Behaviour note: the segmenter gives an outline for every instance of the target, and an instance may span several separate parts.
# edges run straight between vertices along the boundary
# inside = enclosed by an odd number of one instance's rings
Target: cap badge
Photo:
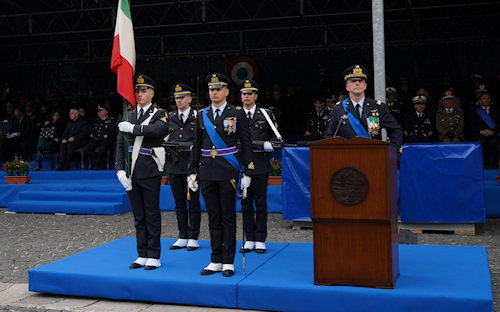
[[[137,83],[141,83],[140,84],[144,83],[144,78],[142,76],[138,76],[137,81]]]
[[[178,92],[182,91],[182,86],[181,88],[178,84],[177,86],[176,84],[175,91]]]
[[[251,86],[251,84],[247,79],[244,85],[245,88],[250,88]]]
[[[354,76],[358,76],[363,74],[362,71],[362,70],[359,65],[356,65],[354,69],[353,70],[353,74]]]
[[[211,82],[214,83],[218,83],[219,81],[218,76],[217,78],[216,74],[213,74],[211,78]]]

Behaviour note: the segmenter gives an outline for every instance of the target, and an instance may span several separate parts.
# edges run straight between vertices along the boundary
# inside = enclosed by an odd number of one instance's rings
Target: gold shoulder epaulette
[[[160,118],[160,120],[166,123],[167,123],[168,115],[168,114],[166,111],[164,117]]]
[[[380,100],[377,100],[376,104],[380,106],[382,103]]]
[[[340,105],[342,103],[339,101],[334,105]]]
[[[241,110],[243,108],[241,106],[237,106],[236,108],[237,110]]]
[[[199,112],[204,112],[202,111],[206,108],[202,108],[197,111]]]

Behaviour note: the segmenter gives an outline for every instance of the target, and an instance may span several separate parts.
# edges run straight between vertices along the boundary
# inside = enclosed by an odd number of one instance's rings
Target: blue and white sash
[[[494,129],[496,126],[494,122],[491,118],[482,107],[480,107],[476,109],[476,111],[481,119],[491,128],[489,129]]]
[[[203,120],[206,131],[216,149],[227,149],[228,147],[216,131],[213,124],[211,122],[208,117],[208,109],[203,110]],[[241,173],[241,169],[238,161],[235,154],[225,154],[220,156],[224,157],[235,169],[237,169],[240,174]]]
[[[347,114],[350,123],[357,136],[366,138],[370,138],[369,134],[368,133],[364,128],[360,122],[347,108],[347,103],[349,99],[349,97],[342,102],[344,110]]]

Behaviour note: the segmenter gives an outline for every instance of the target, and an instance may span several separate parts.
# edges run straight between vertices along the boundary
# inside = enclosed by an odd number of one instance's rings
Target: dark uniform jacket
[[[106,140],[110,140],[114,138],[115,136],[116,125],[113,117],[108,116],[106,119],[97,118],[94,123],[90,136],[93,141],[97,141],[100,142]]]
[[[249,119],[249,124],[252,140],[257,141],[270,141],[277,138],[273,131],[271,127],[267,121],[264,115],[257,106],[255,112],[251,119]],[[258,175],[269,174],[271,171],[270,161],[268,153],[264,151],[255,151],[253,154],[253,160],[255,167],[253,174]],[[271,119],[276,125],[276,121],[274,115],[271,111],[266,109],[266,111]],[[258,149],[262,149],[262,145],[256,148]]]
[[[391,105],[387,104],[387,106],[389,110],[392,115],[400,125],[402,125],[403,117],[403,111],[401,103],[397,100],[395,100]]]
[[[80,117],[74,121],[70,120],[67,122],[66,127],[62,136],[61,139],[69,139],[70,137],[74,137],[76,143],[81,146],[86,145],[89,139],[90,129],[87,121]]]
[[[434,120],[430,117],[428,113],[424,111],[422,114],[422,117],[418,117],[417,112],[413,112],[407,116],[405,125],[404,126],[404,133],[407,143],[416,142],[430,142],[434,131]]]
[[[327,111],[323,111],[318,117],[317,111],[313,111],[308,114],[306,124],[306,131],[308,131],[312,134],[308,137],[312,140],[318,140],[323,138],[327,125],[328,125],[329,117],[326,112]]]
[[[16,118],[18,117],[13,116],[10,122],[10,130],[9,128],[10,133],[15,133],[19,131],[20,135],[17,140],[24,141],[28,142],[26,141],[29,139],[29,135],[32,128],[31,120],[24,115],[23,115],[21,119]]]
[[[234,179],[238,179],[239,172],[222,156],[209,157],[201,156],[201,149],[207,150],[215,148],[205,129],[204,122],[204,109],[208,110],[208,117],[211,123],[216,127],[215,130],[228,147],[236,147],[239,139],[241,146],[241,151],[235,154],[240,163],[241,168],[246,176],[251,176],[253,171],[252,152],[252,142],[249,126],[249,121],[242,108],[227,103],[227,105],[215,124],[213,117],[212,105],[199,111],[196,124],[193,149],[191,155],[189,173],[198,173],[198,180],[223,181]],[[236,120],[236,132],[231,132],[225,131],[223,120]]]
[[[399,147],[402,147],[402,131],[400,126],[389,111],[386,104],[380,101],[376,101],[372,99],[365,98],[363,106],[363,117],[360,121],[363,127],[367,130],[367,126],[366,119],[367,117],[378,113],[380,128],[384,128],[386,129],[391,143]],[[343,107],[342,102],[338,102],[334,107],[332,111],[332,115],[325,134],[325,138],[336,136],[342,137],[346,139],[351,139],[357,136],[347,117]],[[352,113],[355,117],[355,110],[350,99],[348,99],[347,106],[348,111]],[[381,135],[379,130],[379,134],[373,137],[373,139],[381,139]]]
[[[119,132],[117,140],[116,151],[116,157],[115,170],[125,170],[124,151],[125,146],[134,146],[135,136],[143,135],[144,137],[141,147],[142,148],[150,149],[154,147],[160,147],[164,137],[167,135],[167,120],[168,116],[166,110],[158,110],[151,119],[148,125],[141,126],[141,123],[149,117],[149,115],[153,113],[154,107],[151,105],[150,107],[138,121],[137,118],[137,109],[128,113],[128,121],[135,125],[133,132],[133,134],[127,134],[128,142],[124,141],[124,132]],[[133,174],[133,178],[137,179],[148,178],[161,175],[163,174],[158,170],[158,166],[154,160],[150,155],[139,154],[135,166]]]
[[[178,113],[178,109],[168,114],[168,133],[169,137],[167,142],[185,142],[194,143],[194,135],[196,124],[197,111],[191,108],[188,118],[184,117],[185,121],[181,123]],[[166,168],[168,174],[188,174],[188,166],[190,159],[190,151],[189,147],[183,146],[176,147],[167,147],[167,159]]]
[[[494,135],[498,135],[500,131],[500,112],[497,108],[490,104],[489,111],[489,116],[493,121],[495,123],[495,127],[492,128],[488,126],[486,122],[484,122],[477,112],[477,108],[472,112],[471,117],[470,124],[472,135],[472,140],[478,140],[481,136],[480,131],[487,129],[494,131]]]

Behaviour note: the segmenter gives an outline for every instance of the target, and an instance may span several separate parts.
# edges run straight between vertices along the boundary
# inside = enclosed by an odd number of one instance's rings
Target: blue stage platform
[[[287,311],[427,311],[452,312],[469,311],[480,312],[493,311],[491,283],[486,249],[482,247],[400,245],[400,276],[394,290],[341,286],[313,286],[313,256],[311,243],[268,243],[268,253],[261,255],[250,253],[246,257],[247,271],[243,276],[241,254],[237,253],[235,260],[235,273],[234,277],[224,278],[220,273],[209,276],[200,276],[199,272],[209,261],[210,248],[208,241],[202,241],[198,250],[190,252],[186,250],[167,250],[173,239],[162,239],[162,267],[154,271],[130,270],[127,266],[136,258],[134,238],[125,238],[91,249],[29,271],[29,290],[35,292],[129,300],[236,308]]]

